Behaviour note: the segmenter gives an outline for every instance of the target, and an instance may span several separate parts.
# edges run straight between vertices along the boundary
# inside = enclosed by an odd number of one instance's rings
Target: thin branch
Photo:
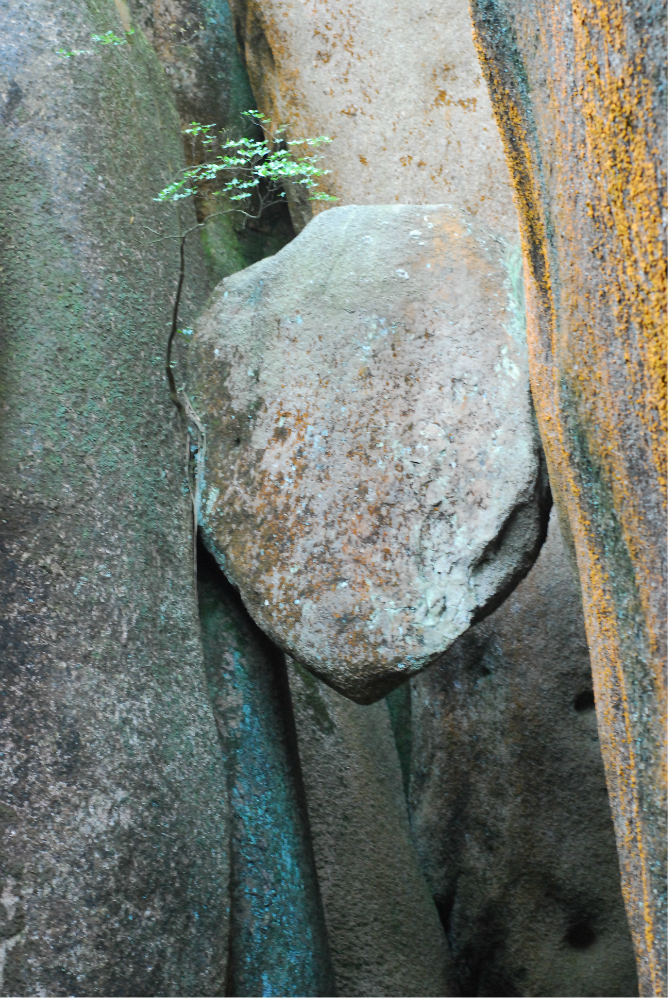
[[[179,238],[179,273],[166,352],[166,375],[170,396],[184,424],[186,440],[186,478],[191,501],[194,580],[195,592],[197,588],[197,533],[201,498],[204,481],[204,466],[206,451],[206,432],[186,393],[177,389],[172,366],[174,340],[178,331],[178,318],[185,277],[185,247],[188,237],[217,217],[234,212],[253,220],[259,220],[265,210],[275,204],[286,203],[277,194],[284,179],[303,177],[299,182],[313,189],[316,177],[326,172],[315,168],[316,157],[304,157],[290,168],[288,146],[299,142],[284,143],[285,125],[273,131],[267,127],[271,123],[257,112],[247,112],[245,116],[261,125],[268,137],[264,143],[252,140],[228,140],[218,147],[238,151],[236,156],[217,156],[217,162],[208,164],[209,175],[205,175],[207,163],[187,167],[179,172],[184,179],[177,182],[176,177],[155,201],[178,203],[191,195],[195,199],[203,196],[198,185],[216,178],[218,174],[230,170],[237,174],[223,188],[222,192],[231,196],[232,200],[247,200],[250,208],[252,195],[256,196],[257,210],[255,214],[240,207],[226,208],[211,214],[183,232],[180,215],[178,211],[178,235],[163,235],[147,226],[143,227],[158,237],[154,242]],[[203,127],[194,121],[183,133],[191,135],[193,161],[196,157],[196,135],[204,134],[203,145],[213,150],[213,137],[208,134],[213,125]],[[326,136],[304,142],[316,145],[329,140]],[[237,176],[247,174],[252,179],[241,183]],[[253,193],[239,195],[251,187]],[[287,148],[280,149],[282,142]]]
[[[166,372],[169,390],[172,400],[184,420],[186,419],[186,412],[177,390],[172,367],[172,351],[174,339],[177,331],[179,309],[185,274],[185,243],[188,233],[180,236],[180,262],[179,277],[172,315],[172,323],[167,345],[166,358]]]

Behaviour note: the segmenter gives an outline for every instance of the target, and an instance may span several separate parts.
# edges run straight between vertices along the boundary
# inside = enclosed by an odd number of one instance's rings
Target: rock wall
[[[237,48],[229,6],[222,0],[130,0],[128,14],[134,24],[140,27],[163,67],[181,120],[184,125],[194,120],[206,124],[215,123],[220,127],[228,127],[240,113],[253,108],[253,96],[246,71]]]
[[[637,995],[636,966],[620,888],[618,861],[598,735],[579,586],[561,538],[558,521],[553,512],[548,539],[531,573],[493,615],[472,628],[435,664],[411,682],[411,818],[418,854],[446,929],[462,995]]]
[[[35,2],[5,5],[0,12],[2,121],[0,131],[2,256],[0,277],[2,401],[0,568],[2,695],[0,699],[0,835],[0,993],[10,995],[220,995],[225,979],[229,898],[228,811],[225,775],[206,689],[193,582],[191,510],[183,495],[183,433],[164,383],[165,337],[179,257],[171,240],[156,242],[152,230],[175,234],[175,218],[151,201],[182,157],[178,118],[156,56],[138,33],[126,45],[97,47],[89,36],[110,30],[123,38],[123,25],[113,4]],[[195,251],[189,258],[189,290],[183,316],[191,321],[203,298],[203,266]],[[56,54],[58,49],[91,51],[68,59]]]
[[[422,862],[454,955],[454,968],[411,844],[387,705],[351,705],[295,665],[290,673],[311,824],[309,830],[283,664],[215,573],[201,577],[202,650],[198,629],[181,427],[165,390],[163,360],[176,260],[170,240],[176,220],[151,200],[183,163],[178,116],[226,125],[253,100],[230,38],[230,16],[221,0],[61,6],[34,0],[3,11],[0,80],[2,395],[0,566],[4,684],[1,702],[0,993],[86,994],[355,993],[632,993],[635,984],[621,908],[592,712],[598,710],[643,994],[664,993],[665,879],[662,686],[665,649],[665,375],[661,335],[662,252],[656,210],[665,189],[658,107],[664,86],[658,7],[473,0],[478,39],[521,209],[527,270],[534,391],[566,541],[554,530],[539,563],[506,605],[460,640],[444,662],[415,681],[409,700],[397,690],[392,717]],[[474,52],[468,15],[459,2],[419,9],[400,4],[233,0],[234,22],[261,109],[299,134],[330,132],[324,186],[344,203],[442,202],[511,251],[517,235],[505,161]],[[203,244],[212,282],[280,247],[294,234],[286,218],[243,232],[228,216],[211,226]],[[201,308],[207,284],[201,247],[190,243],[184,323]],[[588,638],[595,656],[592,695],[575,592],[564,560],[572,542],[583,581]],[[288,192],[297,228],[311,218],[311,206],[295,187]],[[122,37],[119,45],[96,47],[90,35],[112,30]],[[521,285],[509,252],[508,286]],[[325,926],[313,864],[325,898]]]
[[[238,50],[227,0],[129,0],[129,9],[119,0],[125,21],[141,28],[164,68],[184,129],[193,121],[215,125],[235,138],[245,134],[257,138],[261,135],[241,114],[256,107],[246,70]],[[260,220],[246,219],[237,212],[228,210],[234,207],[232,201],[207,196],[198,203],[198,221],[209,219],[200,236],[211,289],[226,276],[276,252],[295,236],[286,204],[274,205]],[[201,162],[203,147],[185,136],[184,143],[187,162]],[[229,212],[220,215],[221,207]]]
[[[666,152],[664,6],[650,2],[601,4],[587,0],[517,3],[512,0],[474,0],[472,7],[481,58],[506,148],[521,216],[529,307],[528,331],[533,391],[555,496],[573,538],[581,581],[601,740],[621,862],[624,896],[638,956],[641,994],[666,993],[666,682],[666,485],[665,234],[661,212],[665,211]]]
[[[288,659],[289,678],[297,725],[316,864],[322,893],[338,993],[344,995],[448,995],[457,993],[443,930],[415,855],[386,701],[367,706],[356,705],[333,691],[292,660]]]
[[[284,656],[253,624],[238,595],[203,548],[199,554],[198,588],[203,641],[210,698],[224,751],[229,783],[231,839],[231,893],[230,956],[225,993],[232,995],[331,995],[336,993],[314,860]]]
[[[409,1],[355,0],[343,6],[328,0],[231,0],[235,26],[258,106],[273,121],[288,124],[291,138],[327,133],[333,141],[324,151],[324,163],[331,172],[322,182],[323,189],[339,198],[341,204],[450,203],[468,212],[513,243],[518,239],[516,214],[511,200],[507,169],[473,43],[469,10],[460,0],[417,5]],[[291,210],[297,230],[312,216],[312,205],[295,189],[291,190]]]

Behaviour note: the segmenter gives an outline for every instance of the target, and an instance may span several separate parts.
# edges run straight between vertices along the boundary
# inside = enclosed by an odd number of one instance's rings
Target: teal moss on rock
[[[285,663],[283,655],[254,624],[233,587],[228,583],[212,557],[201,547],[198,577],[201,622],[209,690],[227,765],[231,805],[232,905],[227,995],[334,995],[335,991],[312,849]]]
[[[411,693],[410,680],[388,694],[386,698],[393,733],[401,768],[404,791],[408,800],[410,782],[412,734],[411,723]]]
[[[213,218],[202,231],[201,238],[210,282],[215,285],[228,276],[268,256],[275,254],[293,238],[295,233],[291,223],[287,204],[280,203],[271,207],[259,220],[251,219],[244,221],[244,217],[236,212]]]

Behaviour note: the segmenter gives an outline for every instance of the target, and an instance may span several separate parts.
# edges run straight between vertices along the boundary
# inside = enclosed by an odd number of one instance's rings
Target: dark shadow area
[[[593,690],[585,690],[576,696],[573,703],[574,708],[576,712],[584,712],[596,709],[595,708],[595,700]]]
[[[583,950],[589,948],[596,940],[596,934],[588,921],[582,920],[574,923],[569,929],[565,937],[565,942],[574,949]]]

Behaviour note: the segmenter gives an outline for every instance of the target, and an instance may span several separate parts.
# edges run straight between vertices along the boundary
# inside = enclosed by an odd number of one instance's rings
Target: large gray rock
[[[340,199],[339,204],[453,203],[515,244],[519,242],[517,219],[500,139],[474,46],[469,8],[465,0],[447,0],[417,4],[409,0],[350,0],[344,5],[325,0],[229,0],[258,108],[274,121],[288,124],[290,138],[327,133],[333,142],[321,150],[328,173],[321,181],[322,188]],[[298,229],[326,203],[308,202],[297,184],[288,190],[293,218]]]
[[[178,260],[174,240],[156,241],[151,229],[176,236],[176,221],[151,200],[183,158],[178,118],[158,60],[138,32],[128,45],[95,47],[90,34],[124,30],[114,4],[33,0],[0,8],[0,175],[0,221],[3,238],[0,302],[2,391],[0,466],[0,664],[0,995],[218,995],[224,989],[229,901],[227,782],[205,683],[193,574],[190,504],[182,492],[184,432],[166,388],[164,367],[165,339]],[[189,253],[186,322],[201,303],[203,266],[195,248]],[[55,54],[58,48],[94,50],[94,55],[65,59]]]
[[[385,700],[369,706],[355,704],[337,694],[289,658],[288,667],[315,855],[338,993],[353,996],[439,996],[456,994],[452,967],[444,932],[418,862],[411,837],[398,760]]]
[[[497,612],[462,636],[438,662],[411,681],[411,817],[418,854],[447,931],[462,995],[632,995],[637,993],[635,960],[621,893],[613,827],[597,731],[592,681],[579,588],[553,513],[548,539],[532,571]]]
[[[339,208],[318,217],[282,252],[222,282],[197,327],[193,362],[195,403],[207,425],[206,487],[200,516],[205,538],[258,624],[288,651],[341,692],[363,703],[376,699],[437,656],[473,622],[499,603],[531,566],[545,534],[548,491],[529,393],[526,357],[501,246],[486,228],[449,206]]]

